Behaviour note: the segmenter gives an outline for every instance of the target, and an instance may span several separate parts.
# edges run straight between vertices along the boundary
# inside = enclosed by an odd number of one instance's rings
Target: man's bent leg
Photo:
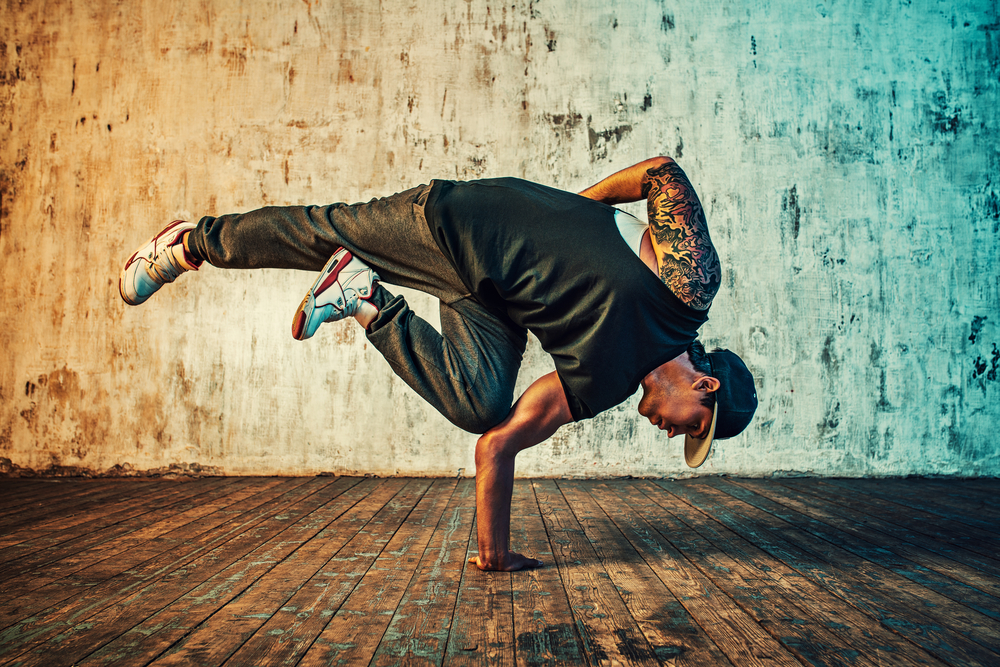
[[[411,311],[402,297],[394,297],[379,284],[371,301],[380,311],[368,328],[367,338],[386,359],[396,374],[437,410],[458,427],[473,433],[482,433],[503,420],[510,410],[514,387],[527,339],[525,330],[503,316],[490,311],[472,298],[461,299],[450,304],[440,304],[442,334]]]

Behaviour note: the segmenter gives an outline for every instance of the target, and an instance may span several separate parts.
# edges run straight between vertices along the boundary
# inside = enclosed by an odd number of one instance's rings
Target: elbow
[[[502,434],[491,430],[482,435],[477,442],[475,450],[475,461],[477,470],[482,470],[494,467],[508,459],[513,459],[516,453],[512,451]]]

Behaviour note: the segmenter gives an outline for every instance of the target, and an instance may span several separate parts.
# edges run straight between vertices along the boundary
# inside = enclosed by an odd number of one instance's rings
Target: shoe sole
[[[297,340],[305,340],[310,336],[305,336],[307,322],[315,309],[315,297],[325,291],[339,280],[339,273],[353,260],[353,255],[345,249],[344,254],[338,258],[336,253],[328,262],[298,308],[293,318],[292,331],[293,338]]]
[[[181,225],[187,224],[186,220],[175,220],[151,238],[131,255],[124,265],[120,272],[119,281],[119,293],[125,303],[132,306],[142,305],[149,298],[136,302],[130,301],[126,296],[123,289],[123,284],[125,280],[127,270],[138,256],[140,251],[144,249],[160,237],[171,232]]]

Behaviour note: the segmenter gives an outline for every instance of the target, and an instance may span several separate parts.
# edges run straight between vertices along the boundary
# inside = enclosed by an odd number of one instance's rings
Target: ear
[[[711,376],[699,376],[692,386],[692,390],[710,393],[712,393],[717,391],[721,385],[720,381],[716,378]]]

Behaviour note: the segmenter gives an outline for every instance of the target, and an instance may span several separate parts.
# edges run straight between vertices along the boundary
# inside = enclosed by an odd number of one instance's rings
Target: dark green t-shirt
[[[624,401],[635,392],[646,373],[683,353],[707,319],[707,311],[695,311],[681,302],[624,242],[616,227],[613,208],[578,195],[518,179],[504,178],[464,182],[433,181],[424,210],[431,231],[445,255],[450,259],[472,294],[487,306],[505,312],[515,322],[533,333],[553,359],[575,421],[589,418]]]

